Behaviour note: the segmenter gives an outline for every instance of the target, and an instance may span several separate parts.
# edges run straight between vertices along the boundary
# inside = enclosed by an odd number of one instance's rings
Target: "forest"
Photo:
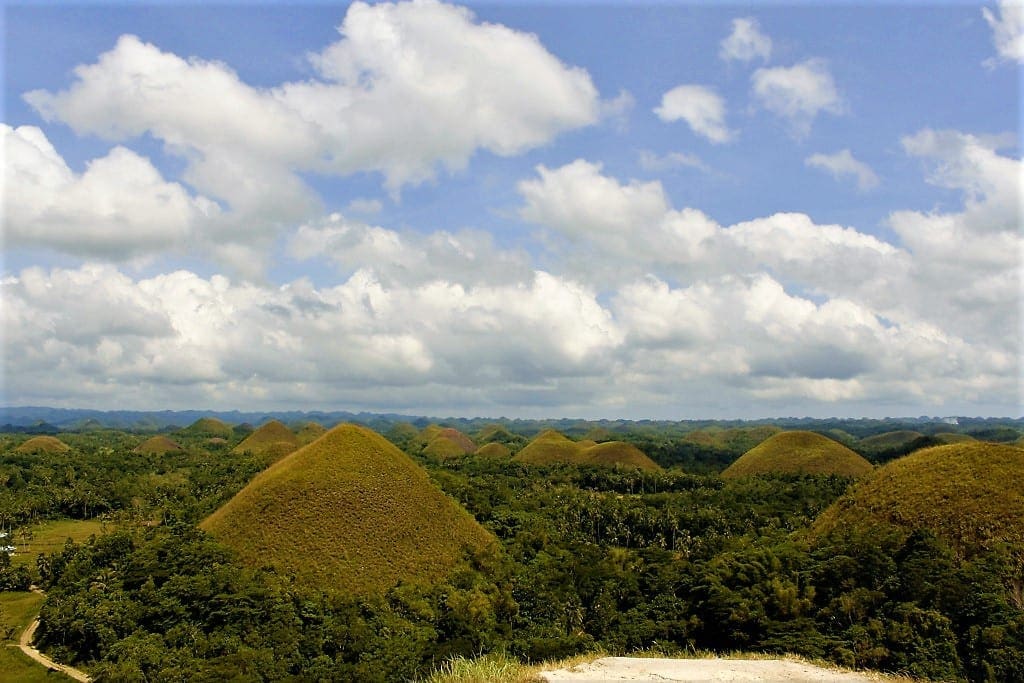
[[[696,439],[692,434],[708,424],[556,424],[575,439],[609,434],[640,449],[663,469],[653,471],[559,463],[539,465],[482,456],[436,457],[417,436],[424,425],[384,419],[372,426],[427,471],[431,481],[499,540],[496,546],[466,552],[444,580],[431,583],[401,581],[378,596],[309,589],[272,566],[253,566],[197,526],[268,466],[264,455],[233,450],[247,430],[219,439],[163,427],[181,448],[144,456],[134,450],[147,435],[104,428],[58,432],[68,451],[23,453],[16,448],[31,436],[21,430],[0,435],[0,524],[17,546],[41,520],[102,520],[105,531],[26,561],[0,551],[0,589],[12,593],[36,584],[46,592],[36,644],[58,661],[75,664],[102,681],[341,680],[366,681],[426,680],[445,660],[501,652],[525,662],[545,660],[598,650],[619,655],[639,651],[683,654],[701,651],[793,653],[850,667],[901,673],[930,680],[1024,681],[1024,551],[1015,543],[989,543],[982,552],[970,552],[927,528],[900,535],[883,528],[842,527],[815,533],[814,521],[856,483],[849,476],[774,473],[726,479],[721,472],[758,441],[740,429],[733,439]],[[877,466],[933,444],[950,426],[912,424],[916,434],[896,444],[869,438],[901,427],[879,421],[859,425],[803,421],[797,426],[835,436],[841,428],[852,448]],[[518,450],[549,423],[492,425],[453,421],[444,425]],[[1021,438],[1017,421],[959,425],[958,431],[1001,442]]]

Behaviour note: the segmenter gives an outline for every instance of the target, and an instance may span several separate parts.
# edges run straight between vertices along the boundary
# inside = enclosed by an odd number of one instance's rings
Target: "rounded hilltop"
[[[548,429],[539,434],[512,458],[513,461],[536,465],[545,465],[559,463],[602,466],[636,468],[649,471],[656,471],[662,469],[656,463],[633,445],[619,441],[609,441],[597,444],[589,440],[578,442],[573,441],[556,430]]]
[[[269,565],[284,573],[293,573],[298,584],[308,588],[360,595],[382,593],[399,582],[430,583],[443,579],[469,549],[482,549],[496,542],[468,513],[434,486],[424,470],[380,435],[364,427],[342,423],[312,443],[280,459],[258,475],[246,487],[202,523],[201,527],[235,550],[244,562],[256,567]]]
[[[958,551],[966,555],[973,555],[1000,542],[1024,549],[1024,450],[1010,445],[975,442],[964,442],[923,449],[889,463],[858,484],[823,512],[812,527],[812,535],[823,536],[836,531],[859,531],[878,535],[883,529],[904,536],[916,529],[927,529],[942,538]]]
[[[789,431],[775,434],[749,450],[722,472],[722,478],[736,478],[761,474],[816,474],[861,477],[873,471],[873,465],[861,456],[845,446],[823,435],[806,431]]]
[[[162,455],[168,453],[182,451],[182,447],[174,441],[166,436],[162,435],[158,435],[150,438],[138,445],[133,451],[134,453],[148,455]]]
[[[467,435],[456,429],[439,427],[434,426],[426,428],[421,434],[421,438],[427,440],[422,453],[442,460],[460,457],[476,452],[477,446]]]
[[[270,420],[255,430],[236,446],[232,449],[232,453],[238,454],[247,453],[262,457],[269,463],[294,451],[300,446],[300,441],[297,435],[281,422],[277,420]]]
[[[180,434],[189,436],[218,437],[230,439],[235,435],[232,427],[226,423],[216,418],[206,417],[197,420],[187,427],[180,430]]]
[[[54,436],[46,435],[30,438],[13,449],[14,452],[24,454],[57,454],[69,452],[72,448]]]

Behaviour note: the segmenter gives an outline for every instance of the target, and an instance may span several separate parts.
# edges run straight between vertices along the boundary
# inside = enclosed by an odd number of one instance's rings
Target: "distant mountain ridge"
[[[600,419],[588,420],[573,418],[532,419],[496,417],[445,417],[373,412],[276,410],[259,411],[177,410],[146,411],[138,410],[98,410],[82,408],[56,408],[41,406],[2,406],[0,410],[0,431],[42,434],[105,428],[151,433],[184,428],[205,417],[215,418],[232,425],[247,423],[257,426],[274,419],[289,425],[312,421],[329,428],[343,422],[361,424],[383,432],[399,422],[410,423],[419,429],[434,423],[455,428],[469,435],[499,423],[517,434],[531,438],[546,429],[554,429],[576,439],[583,439],[592,428],[599,427],[611,435],[652,430],[667,430],[681,435],[709,427],[748,428],[760,425],[772,425],[787,429],[823,431],[837,427],[857,438],[905,429],[926,433],[955,431],[998,440],[1000,430],[1008,427],[1024,430],[1024,417],[984,417],[808,418],[782,417],[770,419],[701,419],[655,420]]]

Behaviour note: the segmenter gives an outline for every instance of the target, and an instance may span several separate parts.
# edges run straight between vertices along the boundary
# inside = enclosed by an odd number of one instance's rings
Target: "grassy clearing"
[[[16,647],[20,634],[37,615],[44,598],[41,594],[23,592],[0,592],[0,679],[12,683],[49,683],[69,680],[61,674],[49,671],[26,656]]]
[[[35,566],[36,557],[41,554],[49,554],[61,549],[69,537],[77,543],[83,542],[94,534],[98,536],[112,529],[112,525],[98,520],[52,520],[15,530],[12,544],[18,549],[11,557],[12,565]]]
[[[382,593],[399,581],[428,582],[443,578],[461,558],[466,547],[483,548],[495,542],[490,534],[432,483],[424,470],[384,438],[368,429],[354,425],[339,425],[317,440],[272,464],[200,526],[237,551],[241,560],[255,567],[270,565],[284,573],[293,572],[299,585],[357,595]]]
[[[722,473],[723,479],[773,473],[812,474],[832,474],[851,477],[862,477],[873,471],[871,463],[845,446],[829,438],[816,433],[804,431],[791,431],[776,434],[745,453]]]

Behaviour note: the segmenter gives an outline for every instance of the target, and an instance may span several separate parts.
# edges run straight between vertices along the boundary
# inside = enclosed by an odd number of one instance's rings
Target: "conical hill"
[[[294,573],[296,582],[309,588],[361,595],[382,593],[400,581],[428,583],[442,579],[462,557],[466,548],[482,548],[493,543],[493,537],[430,481],[425,471],[380,435],[364,427],[343,423],[308,445],[282,458],[254,478],[247,486],[200,525],[237,552],[243,561],[255,567],[269,565],[284,573]]]
[[[35,437],[29,439],[14,448],[14,452],[26,454],[52,454],[65,453],[71,450],[69,446],[57,438],[49,435],[43,435]]]
[[[181,446],[169,438],[163,435],[158,435],[150,438],[138,445],[133,451],[135,453],[149,455],[161,455],[172,452],[177,452],[183,450]]]
[[[850,477],[864,476],[873,470],[871,463],[852,450],[829,438],[816,433],[805,431],[790,431],[776,434],[748,451],[722,472],[722,478],[735,478],[760,474],[779,473],[802,474],[831,474]]]
[[[195,436],[218,437],[229,439],[234,435],[232,427],[219,419],[207,417],[199,419],[187,427],[181,430],[181,434]]]
[[[296,435],[301,445],[310,443],[321,436],[328,430],[317,422],[310,421],[301,425],[296,431]]]
[[[300,445],[299,437],[280,421],[271,420],[258,428],[232,449],[232,453],[248,453],[263,457],[268,464],[298,449]]]
[[[923,449],[886,464],[841,497],[821,514],[811,529],[814,536],[826,535],[836,530],[858,530],[871,535],[887,529],[907,536],[913,529],[926,529],[947,541],[957,551],[969,556],[991,548],[995,543],[1004,542],[1011,548],[1024,549],[1024,450],[1010,445],[975,442],[964,442]]]
[[[442,428],[429,440],[422,453],[441,459],[447,459],[465,456],[476,451],[477,445],[466,435],[455,428]]]
[[[613,466],[629,467],[652,471],[661,469],[658,465],[638,449],[630,444],[619,441],[611,441],[597,444],[589,440],[574,442],[555,430],[548,429],[541,433],[514,457],[513,461],[540,465],[558,463],[566,463],[584,465]]]

